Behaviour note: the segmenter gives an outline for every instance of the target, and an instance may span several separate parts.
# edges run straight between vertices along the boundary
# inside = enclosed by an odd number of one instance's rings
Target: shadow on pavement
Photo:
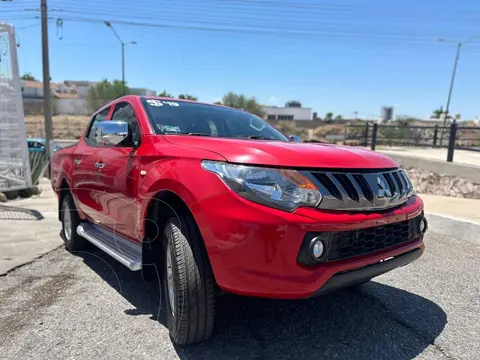
[[[0,205],[0,220],[43,220],[44,216],[38,211],[34,209],[32,209],[10,206]]]
[[[364,285],[340,291],[314,299],[294,301],[268,300],[226,295],[219,298],[217,304],[216,331],[211,339],[201,344],[175,349],[181,359],[323,359],[412,359],[424,351],[444,329],[447,319],[445,312],[437,305],[429,300],[409,292],[372,281]],[[128,315],[150,315],[153,320],[162,322],[159,313],[160,288],[158,282],[144,282],[139,273],[132,272],[100,251],[93,250],[93,255],[81,254],[84,262],[136,308],[125,310]],[[95,256],[108,262],[109,266]]]

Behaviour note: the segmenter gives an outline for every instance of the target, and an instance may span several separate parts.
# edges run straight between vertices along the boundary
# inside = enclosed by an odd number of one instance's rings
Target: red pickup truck
[[[76,145],[55,152],[52,165],[52,185],[59,198],[59,218],[67,251],[77,251],[92,243],[133,271],[140,271],[146,280],[159,275],[163,285],[167,322],[172,340],[178,344],[190,344],[209,338],[213,329],[216,297],[223,292],[259,297],[287,299],[302,299],[365,282],[376,276],[409,263],[420,257],[424,250],[423,236],[427,229],[422,200],[417,196],[407,175],[395,161],[381,154],[358,148],[321,144],[297,143],[258,117],[242,110],[190,101],[153,97],[125,96],[106,105],[94,114],[85,132]]]

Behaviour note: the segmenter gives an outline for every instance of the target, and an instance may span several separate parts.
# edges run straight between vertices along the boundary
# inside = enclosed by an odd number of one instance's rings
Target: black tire
[[[164,259],[163,284],[167,324],[173,344],[182,345],[187,345],[203,341],[209,338],[213,332],[215,309],[215,285],[211,268],[202,239],[195,222],[191,217],[180,217],[167,220],[164,230]],[[170,300],[168,281],[168,263],[167,259],[170,252],[173,279],[173,298],[174,310],[172,311]]]
[[[74,202],[70,192],[64,196],[61,205],[61,219],[62,227],[61,234],[63,239],[65,243],[65,248],[69,251],[78,251],[82,250],[86,248],[86,240],[78,235],[76,230],[78,225],[80,224],[80,219]],[[70,221],[67,221],[69,215],[70,217]]]
[[[19,193],[19,191],[17,190],[14,190],[10,191],[5,191],[4,193],[7,199],[9,200],[13,200],[17,198]]]
[[[34,193],[34,189],[32,188],[27,188],[19,191],[19,196],[22,198],[28,198],[32,197]]]

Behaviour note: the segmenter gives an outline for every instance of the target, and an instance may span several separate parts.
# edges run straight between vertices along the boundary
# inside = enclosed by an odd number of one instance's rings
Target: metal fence
[[[27,188],[31,186],[31,178],[26,137],[20,81],[14,31],[12,26],[5,24],[0,24],[0,192]]]
[[[445,127],[437,125],[431,126],[419,126],[404,124],[386,125],[366,123],[365,125],[345,125],[344,144],[348,145],[369,147],[373,150],[378,146],[394,146],[444,148],[448,149],[447,157],[447,161],[453,161],[453,154],[455,149],[474,151],[480,151],[480,127],[472,127],[460,126],[455,122],[450,125]]]

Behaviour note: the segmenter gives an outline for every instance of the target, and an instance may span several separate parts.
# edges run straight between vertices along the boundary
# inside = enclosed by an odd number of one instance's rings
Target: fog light
[[[423,234],[427,231],[428,227],[427,221],[425,217],[423,217],[420,222],[420,232]]]
[[[311,240],[311,247],[312,255],[315,260],[318,260],[323,255],[324,251],[324,245],[320,237],[317,237]]]

